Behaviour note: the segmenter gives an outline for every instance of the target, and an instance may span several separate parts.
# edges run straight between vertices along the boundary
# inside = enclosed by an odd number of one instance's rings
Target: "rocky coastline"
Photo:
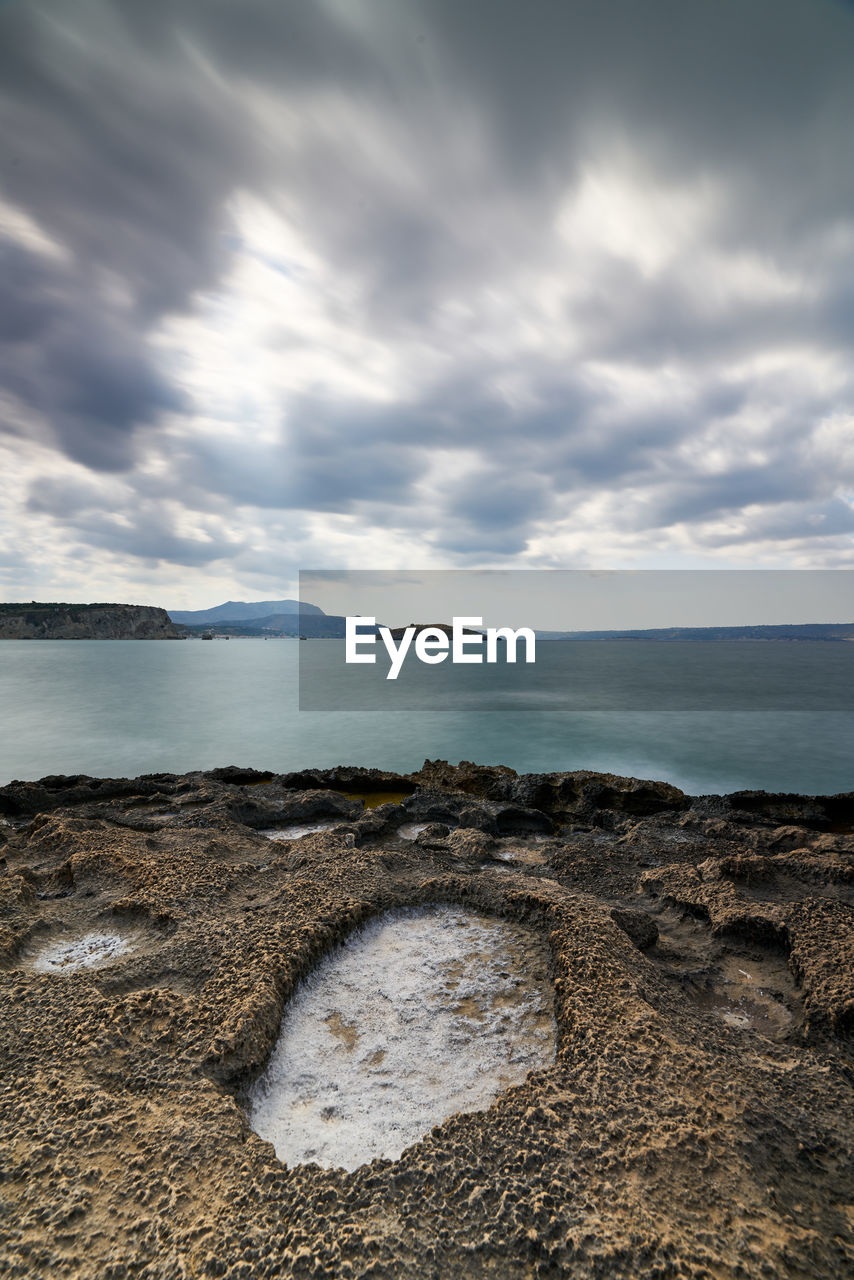
[[[157,607],[120,604],[88,604],[84,605],[46,604],[34,602],[28,604],[0,604],[0,639],[178,639],[186,637],[186,628],[173,624],[166,610]]]
[[[826,798],[744,792],[691,798],[668,784],[589,772],[519,775],[507,768],[429,761],[411,776],[351,767],[277,774],[239,768],[128,779],[52,777],[0,787],[0,1128],[2,1148],[0,1268],[11,1277],[171,1280],[175,1277],[583,1277],[625,1280],[845,1277],[854,1269],[854,792]],[[282,1163],[247,1122],[247,1093],[271,1056],[284,1008],[302,977],[358,926],[389,909],[454,904],[536,929],[550,946],[558,1056],[484,1110],[452,1115],[394,1161],[376,1160],[352,1171]],[[47,947],[102,935],[122,942],[102,963],[60,971],[35,962]],[[324,828],[290,838],[298,824]]]

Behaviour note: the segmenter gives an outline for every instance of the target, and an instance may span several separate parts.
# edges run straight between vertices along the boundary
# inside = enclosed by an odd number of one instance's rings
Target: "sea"
[[[450,696],[406,706],[378,697],[359,708],[327,696],[323,710],[300,710],[300,659],[312,669],[312,689],[334,687],[341,646],[331,641],[233,639],[208,641],[0,641],[0,784],[62,773],[111,777],[208,769],[232,764],[279,772],[347,763],[409,773],[430,759],[507,765],[521,772],[589,769],[670,782],[694,795],[753,789],[826,795],[854,789],[854,643],[743,643],[735,655],[727,644],[626,643],[596,659],[584,644],[552,643],[538,668],[532,696],[483,699],[475,695],[482,670],[455,668]],[[651,680],[668,693],[663,699],[625,696]],[[724,689],[735,662],[741,682],[733,695],[710,697],[707,690]],[[303,684],[303,707],[319,702]],[[613,696],[617,668],[623,695]]]

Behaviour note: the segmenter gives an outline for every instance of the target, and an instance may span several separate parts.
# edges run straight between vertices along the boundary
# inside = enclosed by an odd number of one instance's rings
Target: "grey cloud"
[[[93,274],[108,269],[125,282],[142,317],[156,316],[172,307],[184,305],[192,291],[215,278],[225,256],[221,242],[223,200],[252,170],[252,135],[240,127],[239,113],[198,73],[171,28],[168,44],[155,59],[142,53],[109,4],[95,2],[72,9],[65,5],[15,6],[0,13],[0,116],[6,137],[14,140],[4,182],[5,196],[30,211]]]
[[[661,167],[679,176],[718,169],[737,177],[751,201],[760,204],[769,224],[793,224],[829,204],[837,209],[852,194],[851,166],[838,166],[838,147],[850,148],[849,121],[854,98],[850,75],[852,18],[840,5],[725,1],[711,5],[685,5],[675,0],[637,6],[585,0],[569,5],[549,2],[526,8],[507,0],[478,0],[460,7],[451,0],[423,0],[422,14],[436,17],[448,53],[456,58],[458,74],[472,77],[489,109],[495,145],[530,182],[585,139],[589,126],[616,127],[625,138],[653,151]],[[772,197],[782,185],[787,197],[781,204]],[[825,139],[825,147],[815,148],[817,135]],[[801,178],[794,190],[793,166]]]
[[[663,0],[644,6],[542,1],[531,8],[506,0],[353,5],[349,23],[328,6],[246,0],[240,6],[185,0],[180,4],[94,3],[72,15],[55,1],[41,11],[3,15],[10,30],[5,65],[13,97],[7,108],[24,144],[11,192],[33,203],[75,250],[132,278],[138,297],[155,308],[182,304],[192,289],[211,279],[223,258],[217,238],[223,198],[237,186],[282,179],[328,252],[373,274],[372,288],[407,308],[416,289],[427,304],[464,273],[467,262],[499,264],[503,251],[546,229],[555,204],[609,121],[682,176],[716,166],[743,185],[763,181],[767,218],[807,198],[837,213],[854,190],[850,166],[827,163],[815,137],[829,131],[844,149],[854,96],[849,79],[853,23],[828,0],[810,6],[757,0],[748,9],[734,0],[703,7]],[[307,115],[316,109],[310,91],[327,87],[397,118],[423,185],[406,200],[368,159],[328,129],[300,151],[278,138],[278,152],[251,126],[239,93],[248,79],[266,84]],[[455,98],[474,113],[485,149],[474,186],[442,163],[454,142],[443,107]],[[512,230],[484,196],[491,182],[526,210],[522,228]],[[786,202],[772,200],[769,179],[786,186]],[[210,59],[211,75],[192,57],[192,50]],[[61,33],[74,22],[81,40],[71,41]],[[762,220],[752,220],[750,235],[762,234]],[[793,192],[792,165],[802,173]]]
[[[148,341],[151,327],[164,313],[187,306],[194,291],[215,280],[229,256],[223,240],[225,198],[252,170],[251,135],[240,127],[239,112],[193,68],[171,25],[159,58],[146,57],[109,5],[94,3],[72,7],[50,3],[40,6],[13,5],[0,10],[0,124],[8,152],[2,196],[27,212],[66,251],[63,259],[7,250],[13,266],[4,318],[0,378],[28,407],[50,419],[64,453],[96,469],[122,469],[132,464],[134,432],[166,411],[184,408],[183,398],[160,367]]]
[[[201,567],[220,560],[232,559],[245,549],[245,541],[236,542],[224,537],[201,539],[184,536],[171,529],[162,512],[136,512],[129,525],[115,521],[109,514],[94,511],[71,518],[67,524],[85,548],[95,548],[141,560],[166,562],[193,567]]]
[[[733,297],[725,304],[715,297],[715,278],[692,283],[692,262],[681,260],[652,282],[633,264],[615,259],[600,265],[592,290],[573,304],[571,318],[583,331],[585,351],[597,358],[627,359],[652,365],[675,360],[687,360],[709,365],[744,358],[757,351],[802,340],[814,327],[812,308],[805,309],[803,298],[785,302]]]
[[[772,507],[777,504],[809,499],[830,489],[834,479],[819,470],[802,470],[794,459],[782,452],[769,465],[733,468],[707,477],[680,477],[672,495],[653,508],[655,522],[660,528],[683,522],[693,523],[758,504]]]
[[[273,509],[312,509],[320,511],[349,511],[359,502],[401,501],[423,469],[418,440],[423,417],[413,412],[408,422],[405,410],[395,413],[379,406],[374,412],[355,407],[349,412],[336,405],[314,400],[295,404],[276,444],[248,441],[212,443],[199,440],[173,461],[177,472],[172,482],[177,493],[190,486],[203,504],[206,494],[218,494],[240,504]]]
[[[81,549],[97,549],[142,560],[171,562],[179,565],[202,566],[223,559],[230,560],[242,554],[248,548],[245,539],[230,536],[220,521],[202,520],[203,537],[194,537],[179,533],[175,527],[174,511],[166,503],[141,496],[125,483],[106,476],[88,479],[84,476],[48,476],[35,479],[30,483],[26,504],[28,511],[51,517],[75,538]]]
[[[72,517],[81,512],[99,508],[108,509],[115,500],[114,496],[104,492],[95,482],[80,478],[47,476],[38,479],[31,483],[27,499],[27,509],[33,512],[63,518]]]
[[[98,471],[126,468],[132,458],[134,429],[168,410],[178,410],[185,402],[179,391],[162,375],[144,337],[123,314],[110,314],[87,289],[73,267],[43,261],[40,256],[0,242],[0,261],[8,266],[3,313],[3,341],[0,347],[0,381],[7,390],[50,423],[64,452]]]
[[[546,481],[536,476],[515,476],[501,469],[489,468],[466,477],[462,482],[452,482],[445,488],[441,505],[443,513],[452,519],[463,517],[474,527],[491,536],[498,529],[517,529],[549,515],[550,502]]]
[[[3,271],[4,291],[4,304],[0,312],[0,340],[4,343],[25,343],[39,337],[51,322],[55,300],[52,296],[52,278],[41,260],[13,242],[0,239],[0,265]]]
[[[43,1],[0,8],[0,124],[9,151],[3,192],[59,243],[66,256],[49,258],[10,243],[3,261],[6,297],[0,321],[0,382],[50,424],[62,453],[97,472],[125,472],[166,447],[156,428],[164,413],[186,416],[168,448],[169,472],[127,476],[140,507],[129,531],[106,516],[106,492],[88,506],[84,489],[44,487],[30,496],[31,513],[68,519],[85,544],[150,559],[203,564],[206,545],[156,527],[158,494],[207,513],[235,506],[393,518],[457,556],[519,555],[540,521],[566,510],[573,496],[640,485],[637,529],[700,521],[756,504],[769,508],[768,537],[826,524],[845,537],[847,516],[831,497],[847,471],[823,477],[809,459],[809,438],[826,414],[852,407],[851,387],[823,394],[791,383],[783,391],[730,369],[748,356],[809,346],[838,355],[849,346],[854,320],[851,251],[822,254],[823,239],[853,208],[854,17],[831,0],[720,0],[716,3],[477,0],[276,1],[146,0]],[[152,335],[162,317],[192,309],[201,291],[216,289],[238,248],[228,221],[227,202],[240,189],[277,202],[353,299],[348,322],[406,355],[412,376],[394,405],[368,409],[338,391],[283,397],[280,442],[214,443],[193,423],[193,407]],[[722,254],[743,249],[809,278],[817,296],[715,303],[699,293],[690,257],[648,276],[612,252],[578,263],[564,322],[574,333],[573,356],[539,354],[524,342],[493,357],[479,343],[477,303],[484,297],[566,271],[554,215],[574,184],[621,145],[636,179],[689,185],[702,177],[720,195],[705,240]],[[696,436],[757,403],[769,418],[766,465],[736,461],[721,475],[705,478],[679,450]],[[636,404],[618,380],[597,379],[600,366],[671,366],[688,389],[663,409]],[[420,507],[416,487],[438,447],[452,456],[439,510]],[[451,340],[440,322],[446,302],[473,302],[472,329]],[[454,475],[454,450],[476,455],[473,479]],[[238,534],[210,544],[222,556],[248,555]],[[523,390],[518,400],[500,389],[510,376]],[[443,372],[423,373],[434,358]]]
[[[697,421],[690,410],[661,409],[627,416],[621,405],[603,405],[600,414],[586,419],[556,448],[552,456],[543,460],[543,471],[551,474],[555,486],[563,491],[585,486],[632,480],[655,475],[672,452],[690,433]]]
[[[822,503],[798,504],[785,504],[753,516],[747,522],[747,531],[751,539],[777,541],[850,538],[854,531],[854,508],[840,498],[834,498]],[[714,540],[712,535],[706,535],[705,542],[709,544]]]
[[[435,530],[425,542],[437,550],[452,553],[461,564],[475,564],[484,558],[506,558],[518,555],[527,549],[528,533],[526,526],[484,527],[473,522],[459,520],[447,522]]]

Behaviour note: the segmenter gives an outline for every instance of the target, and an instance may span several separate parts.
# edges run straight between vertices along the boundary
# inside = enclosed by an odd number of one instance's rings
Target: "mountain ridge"
[[[324,611],[318,606],[292,599],[247,602],[231,601],[206,609],[196,610],[167,610],[173,622],[191,626],[199,626],[230,622],[238,625],[280,614],[309,615],[324,615]]]

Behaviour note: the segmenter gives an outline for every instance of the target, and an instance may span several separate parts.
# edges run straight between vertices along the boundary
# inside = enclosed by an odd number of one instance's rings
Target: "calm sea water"
[[[461,703],[449,710],[298,711],[298,651],[331,642],[245,641],[223,642],[79,641],[4,641],[0,643],[0,783],[58,773],[127,776],[163,771],[178,772],[235,764],[277,771],[349,763],[410,772],[429,758],[506,764],[520,771],[592,769],[670,781],[694,795],[747,788],[822,793],[854,790],[854,715],[853,711],[645,710],[573,711],[561,694],[560,664],[571,656],[552,657],[554,697],[545,688],[536,709],[481,711]],[[646,646],[636,659],[627,647],[622,664],[655,662],[666,665],[668,688],[697,678],[698,648],[711,679],[717,645],[702,645],[681,657],[673,645]],[[752,678],[779,678],[779,662],[804,664],[854,661],[854,646],[816,646],[813,660],[801,646],[750,646],[765,653]]]

